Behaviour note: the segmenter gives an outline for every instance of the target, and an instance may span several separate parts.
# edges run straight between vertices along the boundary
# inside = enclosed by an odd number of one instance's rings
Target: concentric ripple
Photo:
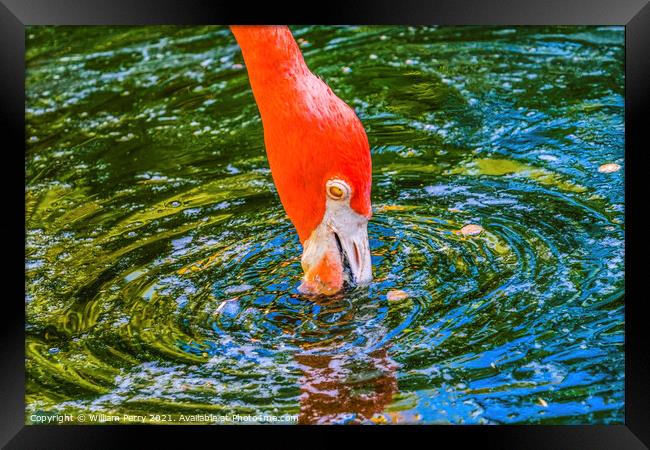
[[[312,27],[293,28],[310,67],[355,108],[367,129],[373,152],[373,216],[369,228],[374,277],[371,286],[349,289],[329,299],[299,295],[301,245],[276,196],[264,154],[261,127],[239,52],[227,30],[220,27],[184,27],[53,29],[33,27],[28,32],[26,199],[27,422],[35,414],[87,412],[146,416],[149,422],[181,421],[186,414],[296,415],[301,423],[621,423],[623,410],[624,222],[623,172],[599,173],[601,163],[623,164],[622,28]],[[214,415],[194,420],[214,423]]]

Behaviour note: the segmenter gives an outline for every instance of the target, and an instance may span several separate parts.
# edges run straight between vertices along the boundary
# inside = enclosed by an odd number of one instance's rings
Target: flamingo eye
[[[350,189],[348,185],[343,180],[334,179],[330,180],[326,183],[326,191],[328,196],[334,200],[340,200],[345,199],[349,195]]]
[[[344,191],[340,188],[337,186],[330,186],[329,191],[330,197],[337,199],[341,199],[344,195]]]

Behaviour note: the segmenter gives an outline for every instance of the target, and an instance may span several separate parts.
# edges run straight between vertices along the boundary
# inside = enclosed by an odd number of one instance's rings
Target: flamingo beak
[[[320,295],[331,295],[340,291],[346,284],[351,286],[368,284],[372,279],[371,259],[367,231],[368,218],[355,212],[348,205],[328,201],[326,211],[322,222],[312,233],[309,239],[304,242],[304,248],[301,261],[304,272],[303,280],[299,289],[303,294]]]

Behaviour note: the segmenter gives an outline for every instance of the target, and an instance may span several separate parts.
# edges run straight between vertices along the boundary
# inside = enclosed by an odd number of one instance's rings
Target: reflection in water
[[[300,415],[302,422],[376,422],[465,423],[622,423],[624,406],[624,70],[623,27],[292,27],[311,69],[357,112],[368,132],[373,160],[373,217],[368,227],[375,281],[367,288],[351,290],[322,303],[298,294],[301,247],[275,193],[264,152],[262,127],[237,45],[226,27],[29,27],[27,32],[26,121],[26,418],[33,412],[136,414],[167,414],[177,421],[185,413]]]
[[[325,355],[295,355],[303,374],[300,380],[301,394],[299,424],[358,423],[369,420],[376,414],[383,412],[386,406],[390,404],[397,387],[395,371],[397,364],[389,358],[385,349],[381,349],[368,354],[359,354],[352,357]]]

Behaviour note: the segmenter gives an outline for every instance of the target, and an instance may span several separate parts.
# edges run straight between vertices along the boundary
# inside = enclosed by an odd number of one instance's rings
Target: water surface
[[[623,27],[291,27],[311,69],[356,110],[367,130],[373,158],[373,216],[369,229],[375,280],[368,288],[350,290],[328,300],[299,296],[301,246],[275,192],[264,153],[262,127],[239,49],[226,27],[27,27],[26,278],[27,423],[34,413],[145,415],[150,422],[176,421],[188,414],[297,415],[302,423],[623,423],[624,400],[624,110]],[[484,232],[470,237],[458,232],[466,224],[480,225]],[[599,173],[598,167],[609,162],[623,166],[617,173]],[[405,290],[407,299],[390,301],[388,291]]]

